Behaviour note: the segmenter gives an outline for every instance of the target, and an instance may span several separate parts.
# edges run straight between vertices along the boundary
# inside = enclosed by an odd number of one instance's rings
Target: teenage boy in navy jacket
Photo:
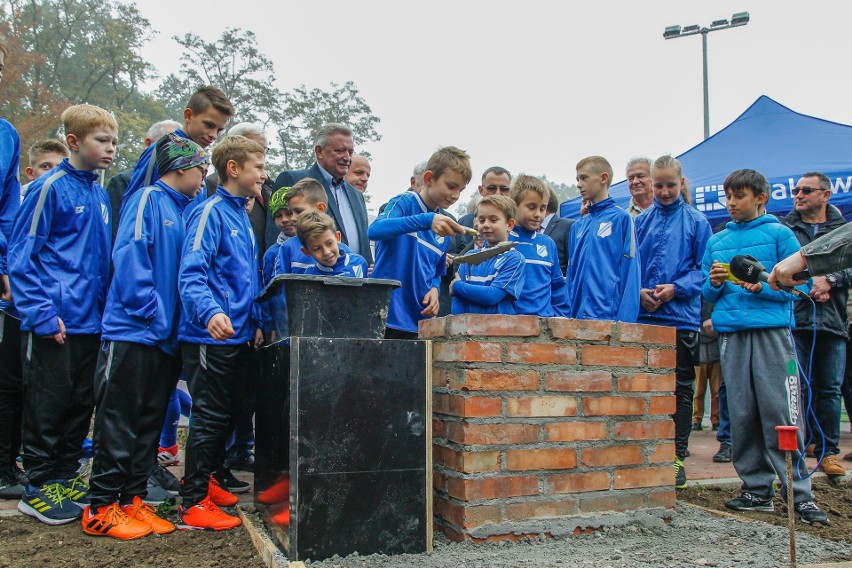
[[[105,535],[121,540],[135,539],[150,533],[163,534],[176,530],[173,524],[157,516],[151,506],[144,503],[147,481],[170,394],[174,390],[180,371],[177,337],[177,319],[180,307],[177,291],[178,272],[185,233],[184,210],[201,189],[210,158],[198,144],[174,134],[169,134],[157,141],[154,156],[159,176],[157,183],[134,194],[127,203],[127,213],[120,222],[113,255],[114,274],[108,295],[103,321],[102,344],[96,377],[96,413],[93,440],[94,455],[90,494],[91,505],[85,509],[81,524],[85,533],[97,536]]]
[[[193,401],[192,418],[187,444],[186,469],[181,490],[182,504],[179,511],[180,520],[188,527],[221,530],[241,525],[239,518],[221,511],[218,507],[237,504],[236,497],[222,490],[210,475],[224,463],[225,436],[234,419],[240,401],[236,400],[235,391],[249,365],[253,344],[256,348],[263,342],[260,307],[254,300],[260,290],[255,237],[245,208],[249,197],[257,197],[266,178],[264,149],[261,145],[242,136],[226,136],[213,150],[212,161],[222,183],[214,195],[192,211],[188,220],[179,277],[179,293],[183,304],[178,337],[181,342],[185,374]]]
[[[113,116],[99,107],[84,104],[70,107],[62,115],[70,156],[56,168],[32,183],[14,225],[10,257],[11,286],[20,315],[24,356],[23,461],[29,481],[18,507],[21,512],[48,524],[62,524],[78,519],[88,501],[88,487],[76,473],[82,453],[82,443],[88,432],[93,406],[93,383],[100,342],[101,320],[109,276],[110,226],[110,206],[106,191],[96,183],[98,175],[95,171],[109,167],[116,150],[118,126]]]

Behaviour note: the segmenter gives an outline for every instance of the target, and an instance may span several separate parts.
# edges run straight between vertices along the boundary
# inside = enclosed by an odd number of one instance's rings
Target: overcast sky
[[[749,25],[708,34],[711,134],[729,124],[763,93],[796,111],[852,125],[852,75],[848,70],[849,43],[847,25],[852,19],[852,3],[843,1],[795,2],[790,0],[634,1],[599,0],[594,2],[439,0],[416,3],[395,0],[344,2],[338,0],[281,2],[206,0],[202,3],[139,0],[137,6],[160,33],[144,52],[162,76],[178,69],[177,45],[170,37],[191,31],[213,42],[226,26],[252,30],[275,66],[277,87],[286,90],[303,83],[310,88],[352,80],[381,122],[377,128],[383,139],[366,147],[372,155],[371,210],[407,187],[412,167],[441,145],[455,145],[470,152],[475,176],[461,198],[465,201],[476,188],[481,172],[492,164],[570,184],[578,159],[600,153],[614,165],[616,181],[623,179],[624,164],[633,155],[681,154],[703,139],[701,36],[663,40],[663,29],[669,25],[707,24],[746,10],[752,17]]]

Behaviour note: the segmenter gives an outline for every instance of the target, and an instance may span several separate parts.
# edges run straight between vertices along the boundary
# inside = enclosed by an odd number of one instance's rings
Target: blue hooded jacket
[[[653,205],[635,219],[638,246],[643,265],[641,288],[653,289],[659,284],[674,284],[674,299],[664,303],[653,313],[649,313],[640,306],[639,323],[670,326],[685,330],[698,330],[701,318],[701,288],[703,281],[701,264],[706,246],[711,234],[710,225],[702,214],[679,198],[671,205],[662,205],[655,198]]]
[[[76,170],[66,158],[55,168],[32,183],[15,222],[9,256],[9,270],[16,307],[22,318],[21,329],[42,336],[54,335],[60,332],[57,318],[61,318],[68,334],[99,334],[109,278],[110,244],[111,240],[110,205],[106,191],[96,183],[98,175],[92,172]]]
[[[190,199],[159,180],[154,185],[134,194],[127,203],[127,213],[120,221],[113,254],[114,272],[103,317],[103,339],[139,343],[158,347],[171,354],[175,353],[177,346],[177,328],[179,313],[178,274],[185,235],[185,222],[182,215]]]
[[[0,233],[5,237],[6,246],[0,245],[0,274],[8,274],[8,248],[10,244],[13,226],[19,210],[21,200],[20,193],[19,173],[20,157],[20,142],[17,130],[6,120],[0,117],[0,175],[3,184],[0,190]],[[0,310],[17,316],[13,304],[0,300]]]
[[[641,279],[640,256],[636,242],[633,220],[627,212],[617,206],[611,197],[589,206],[589,212],[572,225],[569,234],[569,264],[567,273],[569,312],[568,317],[580,319],[613,320],[636,323],[639,311],[639,294]]]
[[[714,304],[712,319],[714,331],[725,333],[749,329],[790,328],[793,323],[792,301],[797,297],[783,291],[774,291],[764,282],[759,293],[750,292],[735,283],[727,281],[717,288],[710,283],[709,272],[713,262],[728,263],[736,255],[752,255],[770,272],[777,262],[797,252],[800,246],[793,232],[772,215],[765,214],[749,222],[727,222],[726,229],[710,238],[702,262],[703,281],[702,292],[706,301]],[[808,284],[798,287],[803,291],[808,292]]]
[[[220,185],[215,194],[189,214],[178,285],[183,308],[180,319],[179,340],[199,344],[238,344],[248,342],[253,338],[255,330],[260,328],[263,316],[260,305],[253,301],[260,291],[255,237],[246,210],[247,198],[233,196]],[[224,341],[213,340],[207,329],[208,321],[217,313],[223,313],[230,319],[235,335]]]

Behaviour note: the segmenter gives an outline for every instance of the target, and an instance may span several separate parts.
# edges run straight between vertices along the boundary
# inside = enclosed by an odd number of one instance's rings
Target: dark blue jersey
[[[462,264],[458,270],[459,279],[452,284],[453,299],[452,314],[472,313],[485,314],[517,314],[515,304],[522,293],[525,281],[525,261],[523,255],[514,248],[478,265]]]

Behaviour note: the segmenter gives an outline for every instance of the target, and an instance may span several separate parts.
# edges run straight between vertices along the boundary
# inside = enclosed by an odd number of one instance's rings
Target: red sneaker
[[[149,525],[154,533],[161,535],[173,532],[176,528],[174,524],[156,514],[154,507],[143,502],[139,496],[134,497],[133,503],[122,507],[122,511],[132,519],[136,519]]]
[[[81,521],[84,533],[94,536],[108,536],[120,540],[134,540],[145,536],[151,533],[152,529],[150,525],[139,520],[133,519],[123,512],[116,502],[108,506],[100,507],[94,512],[89,504],[84,509]]]
[[[192,529],[225,530],[234,528],[241,525],[241,521],[238,517],[230,515],[221,510],[209,497],[186,510],[181,506],[178,514],[184,528]]]
[[[285,475],[280,477],[269,487],[258,494],[257,498],[258,502],[268,505],[283,502],[289,500],[289,494],[290,486],[289,477]]]
[[[208,498],[216,505],[220,507],[231,507],[237,505],[239,498],[235,495],[222,488],[220,485],[211,474],[208,487]]]
[[[169,448],[159,447],[158,451],[157,460],[158,464],[164,467],[171,466],[179,464],[178,451],[178,447],[176,443],[175,445]]]
[[[290,512],[289,503],[285,503],[283,509],[272,517],[273,522],[280,526],[290,526]]]

